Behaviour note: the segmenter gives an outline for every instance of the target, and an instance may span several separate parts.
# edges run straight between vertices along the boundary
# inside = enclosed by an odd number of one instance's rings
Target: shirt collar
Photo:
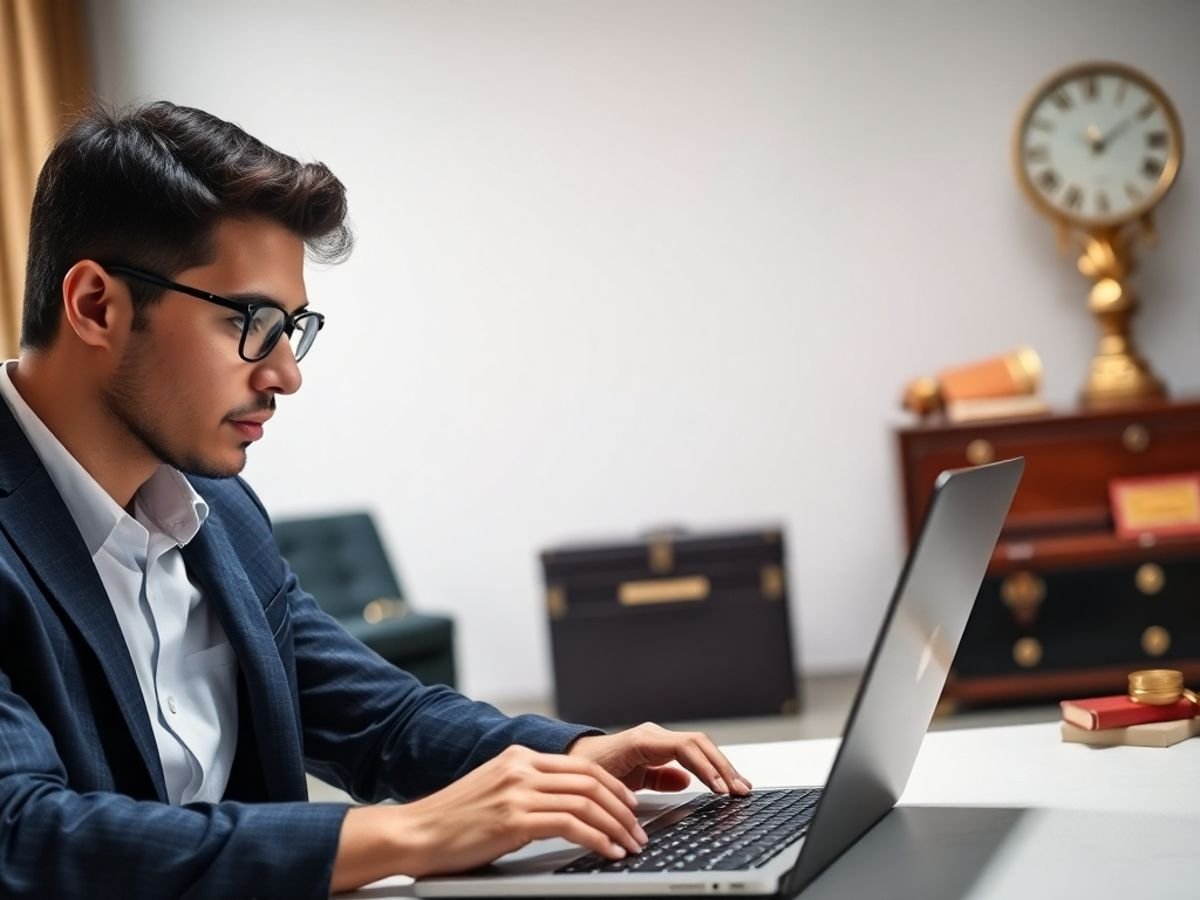
[[[47,471],[77,526],[90,554],[94,556],[116,528],[128,515],[70,453],[27,404],[12,383],[9,368],[15,361],[0,363],[0,392]],[[164,464],[136,491],[135,501],[155,525],[182,547],[192,540],[207,517],[207,504],[178,470]]]

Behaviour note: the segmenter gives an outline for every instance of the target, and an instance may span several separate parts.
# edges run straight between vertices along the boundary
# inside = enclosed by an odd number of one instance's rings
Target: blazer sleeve
[[[473,701],[444,686],[426,686],[349,635],[301,589],[290,569],[287,574],[288,612],[291,617],[306,762],[309,771],[338,786],[359,800],[414,799],[442,788],[516,743],[543,752],[564,753],[576,738],[603,731],[532,715],[509,717],[487,703]]]
[[[605,733],[598,729],[531,715],[509,717],[487,703],[473,701],[444,686],[426,686],[352,637],[303,590],[287,563],[277,552],[278,580],[287,599],[284,611],[291,621],[278,623],[278,629],[292,629],[291,658],[284,664],[294,666],[306,770],[364,802],[414,799],[441,789],[516,743],[542,752],[564,753],[579,736]],[[256,494],[242,478],[231,480],[243,490],[242,498],[252,504],[249,517],[266,528],[257,546],[275,548],[270,518]]]
[[[347,805],[310,803],[244,804],[229,802],[175,806],[104,792],[79,793],[71,789],[49,732],[0,670],[0,897],[118,897],[127,898],[328,897],[339,835]]]

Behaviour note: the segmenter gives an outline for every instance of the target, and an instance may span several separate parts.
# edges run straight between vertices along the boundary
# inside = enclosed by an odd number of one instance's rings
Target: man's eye
[[[226,321],[240,330],[244,324],[244,319],[241,315],[236,317],[229,317]]]

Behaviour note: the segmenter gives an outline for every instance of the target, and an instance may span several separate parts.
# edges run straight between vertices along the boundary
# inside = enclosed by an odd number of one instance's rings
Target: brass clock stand
[[[1150,370],[1149,365],[1136,349],[1131,335],[1130,322],[1140,302],[1128,284],[1128,278],[1135,266],[1133,250],[1134,235],[1127,229],[1111,229],[1087,235],[1077,264],[1080,272],[1095,281],[1089,295],[1089,307],[1097,320],[1101,334],[1097,352],[1091,362],[1089,374],[1081,395],[1084,405],[1093,407],[1164,398],[1166,394],[1165,384]],[[1153,243],[1156,234],[1147,218],[1142,221],[1142,233],[1147,243]]]
[[[1068,253],[1077,235],[1083,239],[1077,269],[1094,282],[1088,302],[1100,328],[1100,341],[1080,396],[1084,406],[1113,406],[1165,398],[1167,389],[1135,347],[1129,331],[1139,300],[1127,281],[1134,267],[1134,248],[1139,238],[1152,245],[1156,236],[1151,215],[1176,180],[1183,154],[1183,135],[1178,115],[1163,89],[1141,72],[1121,63],[1096,61],[1075,64],[1053,74],[1037,87],[1022,109],[1014,132],[1013,159],[1018,182],[1032,204],[1057,224],[1060,250]]]

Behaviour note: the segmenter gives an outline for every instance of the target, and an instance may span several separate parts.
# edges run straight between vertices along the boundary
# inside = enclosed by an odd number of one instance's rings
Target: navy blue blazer
[[[278,552],[266,512],[242,479],[190,479],[211,509],[205,524],[183,552],[187,568],[217,611],[238,661],[239,739],[226,795],[221,802],[170,806],[151,726],[127,648],[99,575],[59,494],[7,405],[0,398],[0,896],[241,897],[327,897],[345,805],[307,803],[305,770],[347,790],[356,800],[410,799],[438,790],[514,743],[558,753],[588,729],[533,716],[509,717],[445,688],[423,686],[351,638],[304,592]]]

